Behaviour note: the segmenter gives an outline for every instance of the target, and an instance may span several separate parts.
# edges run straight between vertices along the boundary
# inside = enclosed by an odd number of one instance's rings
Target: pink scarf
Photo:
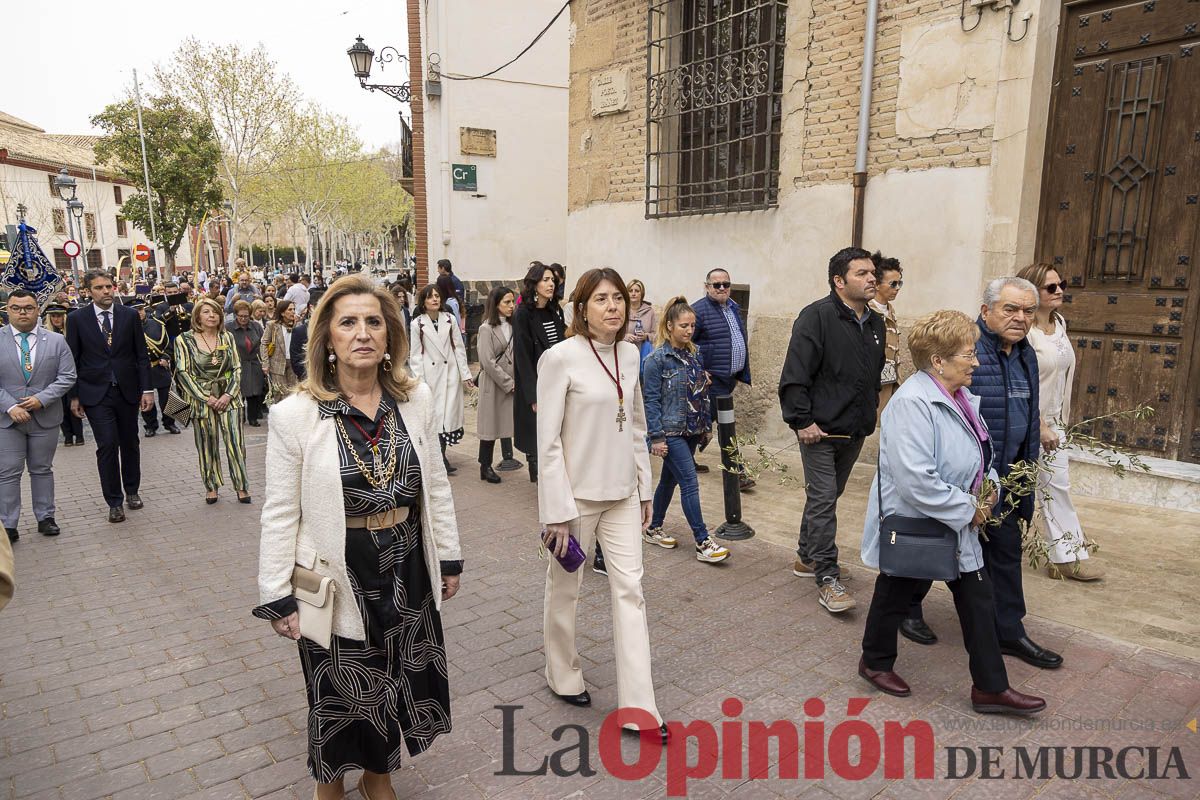
[[[981,445],[990,439],[985,426],[981,422],[970,402],[965,388],[960,387],[953,395],[937,380],[927,373],[927,377],[934,383],[945,396],[953,402]],[[978,489],[982,482],[986,465],[982,464],[972,485],[973,491]]]

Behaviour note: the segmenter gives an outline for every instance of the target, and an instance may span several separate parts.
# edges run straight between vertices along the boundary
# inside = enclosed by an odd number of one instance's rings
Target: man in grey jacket
[[[23,290],[14,290],[8,300],[9,325],[0,328],[0,515],[11,543],[19,539],[18,525],[21,507],[21,477],[27,466],[30,476],[33,507],[40,534],[55,536],[61,532],[55,521],[53,463],[63,411],[61,399],[77,381],[74,359],[62,335],[43,329],[38,322],[38,302],[32,294]]]

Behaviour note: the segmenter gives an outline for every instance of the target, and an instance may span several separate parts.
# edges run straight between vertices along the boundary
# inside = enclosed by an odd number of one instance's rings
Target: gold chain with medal
[[[361,474],[374,489],[382,489],[390,483],[395,473],[397,462],[397,426],[388,424],[393,411],[389,408],[380,419],[375,436],[369,434],[351,418],[351,422],[362,433],[372,454],[372,468],[368,470],[346,429],[341,413],[334,416],[335,424],[343,441]],[[381,466],[382,455],[380,451],[381,434],[385,427],[388,431],[388,444],[386,462]]]

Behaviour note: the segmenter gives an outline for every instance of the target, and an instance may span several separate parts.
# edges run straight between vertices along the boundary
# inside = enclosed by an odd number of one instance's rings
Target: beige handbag
[[[334,599],[336,588],[332,578],[323,576],[311,569],[297,564],[293,570],[292,584],[298,608],[300,634],[326,649],[330,649],[332,634]]]

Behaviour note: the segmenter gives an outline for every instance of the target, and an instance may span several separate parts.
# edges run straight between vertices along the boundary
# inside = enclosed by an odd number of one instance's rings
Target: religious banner
[[[29,291],[36,297],[40,308],[44,308],[62,284],[62,280],[55,266],[46,256],[38,243],[35,235],[37,231],[22,220],[18,226],[18,235],[11,248],[11,256],[0,277],[0,286],[7,290],[22,289]]]

